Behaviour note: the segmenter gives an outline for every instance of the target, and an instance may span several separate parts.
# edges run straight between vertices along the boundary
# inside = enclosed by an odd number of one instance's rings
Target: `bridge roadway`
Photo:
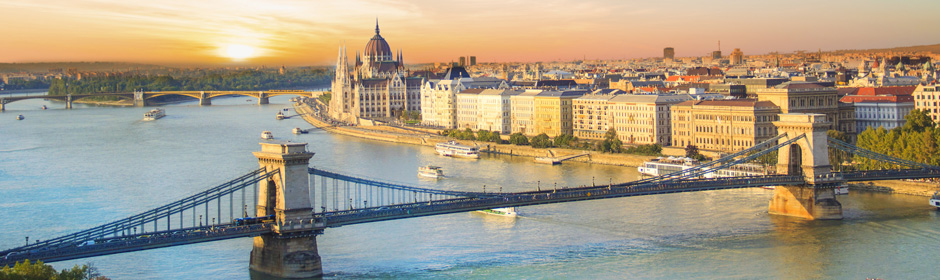
[[[289,235],[321,234],[324,229],[350,225],[496,208],[525,206],[602,199],[637,196],[782,185],[794,185],[805,184],[805,177],[797,175],[770,175],[764,176],[679,180],[667,180],[638,184],[633,182],[609,185],[588,186],[514,193],[467,193],[475,196],[337,211],[314,213],[313,219],[305,221],[287,221],[281,224],[268,223],[247,225],[220,224],[99,239],[93,245],[82,242],[59,244],[53,247],[34,248],[26,252],[15,251],[5,256],[0,256],[0,266],[14,264],[25,259],[40,259],[46,262],[51,262],[175,246],[243,237],[251,237],[273,232]],[[896,170],[862,171],[834,173],[816,179],[819,187],[830,187],[845,181],[865,181],[940,177],[940,169],[902,169]]]
[[[84,94],[54,95],[32,95],[20,96],[0,97],[0,111],[5,110],[5,105],[12,102],[30,99],[49,99],[67,102],[67,108],[71,108],[71,103],[77,100],[90,97],[115,97],[134,101],[135,106],[142,106],[146,105],[146,100],[156,97],[162,96],[173,95],[186,96],[199,99],[201,104],[208,105],[211,98],[222,96],[235,95],[259,98],[259,103],[266,104],[268,98],[283,95],[296,95],[314,98],[318,97],[324,93],[319,91],[287,90],[262,90],[258,91],[163,91],[128,93],[106,93]]]

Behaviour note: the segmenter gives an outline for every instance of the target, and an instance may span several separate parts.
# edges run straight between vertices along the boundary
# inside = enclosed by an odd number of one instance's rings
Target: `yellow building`
[[[606,132],[610,128],[609,101],[616,95],[604,94],[595,94],[591,93],[574,99],[572,104],[573,108],[573,135],[581,139],[602,140]]]
[[[771,102],[746,99],[742,100],[711,100],[703,101],[693,100],[676,104],[671,107],[672,118],[673,146],[684,147],[688,145],[695,145],[701,150],[706,150],[730,153],[743,150],[777,135],[776,127],[771,123],[776,120],[781,112],[780,108]]]
[[[533,107],[535,134],[545,133],[550,137],[555,137],[562,134],[573,135],[572,109],[573,99],[584,95],[587,91],[543,91],[534,96],[533,101],[534,105]]]
[[[781,113],[787,114],[790,113],[813,113],[826,115],[827,121],[832,123],[831,129],[835,129],[844,133],[850,137],[854,137],[856,133],[855,128],[854,118],[843,118],[843,116],[854,115],[854,111],[852,106],[842,106],[840,109],[838,92],[836,88],[823,86],[815,83],[799,83],[787,82],[774,87],[757,91],[758,100],[763,101],[769,101],[780,107]]]
[[[609,100],[610,108],[609,112],[611,125],[617,132],[617,136],[623,143],[639,145],[646,144],[658,144],[662,146],[670,146],[672,142],[671,113],[670,109],[671,105],[690,100],[692,96],[685,94],[679,95],[619,95]],[[605,135],[601,134],[601,140]]]
[[[913,93],[913,95],[915,102],[915,109],[925,110],[934,122],[940,122],[940,86],[934,84],[932,85],[921,85],[917,87]]]

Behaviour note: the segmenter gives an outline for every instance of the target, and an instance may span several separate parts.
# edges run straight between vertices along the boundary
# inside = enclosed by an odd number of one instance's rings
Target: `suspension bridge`
[[[261,143],[262,150],[253,154],[259,159],[260,167],[230,181],[136,215],[78,232],[0,251],[0,267],[28,259],[51,262],[253,236],[254,246],[250,256],[250,269],[282,278],[304,278],[323,274],[315,238],[329,228],[358,224],[504,207],[512,207],[625,197],[768,186],[777,186],[769,205],[769,213],[816,219],[842,219],[842,209],[833,192],[834,187],[846,182],[940,177],[940,167],[913,162],[877,153],[826,136],[827,125],[822,114],[783,114],[776,124],[781,134],[749,148],[676,173],[629,182],[546,189],[534,186],[532,191],[510,193],[439,190],[369,179],[308,166],[312,153],[306,151],[306,143],[274,142]],[[752,161],[772,153],[778,153],[777,173],[768,175],[724,178],[708,178],[717,170]],[[890,163],[893,169],[832,172],[828,155],[829,147],[854,156]]]

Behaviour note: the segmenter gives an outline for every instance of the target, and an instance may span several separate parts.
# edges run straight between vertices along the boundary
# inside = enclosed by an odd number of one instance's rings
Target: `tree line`
[[[56,79],[51,81],[49,88],[49,95],[84,94],[130,92],[140,89],[147,91],[190,91],[237,90],[260,90],[323,86],[327,85],[331,78],[331,72],[324,68],[303,68],[285,71],[283,75],[276,71],[254,70],[225,71],[217,70],[204,70],[189,72],[177,75],[167,75],[151,76],[137,75],[98,77],[90,77],[79,80],[71,79]]]
[[[879,153],[907,160],[933,165],[940,165],[940,147],[938,143],[940,139],[940,129],[925,110],[917,109],[910,112],[905,118],[906,122],[903,126],[888,130],[883,127],[874,128],[870,127],[858,134],[856,146]],[[862,170],[888,169],[897,167],[885,162],[854,156],[854,160],[857,167]],[[836,160],[850,158],[844,155]]]
[[[463,130],[456,129],[442,131],[442,135],[462,140],[470,140],[488,142],[493,142],[499,144],[527,145],[536,148],[562,148],[588,150],[615,153],[623,153],[654,156],[662,155],[662,147],[657,144],[652,144],[624,147],[622,142],[617,136],[616,130],[612,128],[607,131],[603,140],[598,141],[592,140],[583,140],[569,134],[562,134],[551,139],[546,133],[539,134],[530,138],[521,133],[514,133],[510,135],[508,141],[502,139],[499,133],[486,130],[480,130],[475,132],[468,128]]]

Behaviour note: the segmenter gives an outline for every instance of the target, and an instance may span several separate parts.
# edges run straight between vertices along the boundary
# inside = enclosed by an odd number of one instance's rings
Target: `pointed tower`
[[[345,120],[350,112],[351,93],[351,88],[350,73],[348,69],[348,62],[345,44],[339,48],[335,75],[332,87],[332,95],[329,106],[329,113],[332,118],[339,120]]]

